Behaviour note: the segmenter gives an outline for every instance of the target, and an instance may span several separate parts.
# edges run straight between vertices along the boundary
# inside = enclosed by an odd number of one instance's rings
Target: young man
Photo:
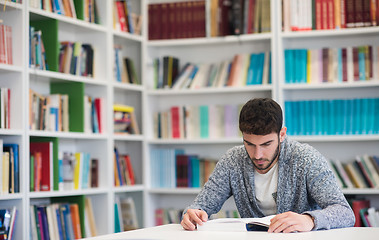
[[[239,213],[242,218],[263,217],[268,215],[277,214],[271,221],[269,232],[299,232],[323,229],[350,227],[355,224],[355,217],[343,194],[339,188],[324,156],[312,147],[286,138],[286,127],[282,127],[283,122],[282,109],[274,100],[265,98],[259,98],[248,101],[241,110],[239,121],[239,127],[243,137],[243,145],[230,148],[218,162],[214,171],[205,185],[192,204],[186,210],[181,223],[184,229],[194,231],[196,224],[203,224],[211,214],[217,213],[228,198],[233,195]]]

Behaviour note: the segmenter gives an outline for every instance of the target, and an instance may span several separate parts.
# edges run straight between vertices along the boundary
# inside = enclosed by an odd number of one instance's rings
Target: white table
[[[154,227],[119,233],[100,236],[86,239],[90,240],[131,239],[152,240],[156,239],[163,240],[228,240],[242,240],[246,239],[253,240],[251,239],[264,240],[299,240],[379,240],[379,228],[349,228],[307,232],[301,233],[278,233],[256,232],[228,232],[186,231],[178,224],[171,224]]]

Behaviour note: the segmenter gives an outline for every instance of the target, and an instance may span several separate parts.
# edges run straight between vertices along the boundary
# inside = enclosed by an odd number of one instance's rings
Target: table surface
[[[372,228],[374,227],[366,228],[367,227],[337,229],[318,231],[299,233],[278,233],[256,232],[226,232],[204,231],[184,231],[180,224],[169,224],[166,225],[141,229],[125,232],[112,234],[89,238],[85,238],[88,240],[129,239],[152,240],[204,240],[216,239],[218,240],[235,239],[242,240],[246,239],[273,240],[326,240],[332,239],[337,240],[379,240],[379,228]]]

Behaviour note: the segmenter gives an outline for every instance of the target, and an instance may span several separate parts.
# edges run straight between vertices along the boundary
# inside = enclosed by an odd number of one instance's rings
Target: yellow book
[[[118,186],[120,186],[120,182],[118,176],[117,162],[116,158],[116,154],[114,152],[114,176],[115,184],[116,188]]]
[[[2,182],[2,193],[5,194],[9,193],[9,152],[4,152],[3,155],[3,163]]]
[[[81,165],[82,153],[75,153],[75,160],[74,175],[74,189],[79,189],[81,184],[80,185],[81,173]]]
[[[116,104],[113,105],[113,109],[114,111],[127,112],[132,112],[134,111],[134,107],[126,105]]]
[[[307,52],[307,82],[309,85],[312,81],[311,76],[312,76],[311,69],[311,62],[312,60],[311,55],[312,51],[308,49]]]
[[[168,57],[168,72],[167,70],[168,76],[167,83],[170,88],[172,85],[172,80],[173,64],[173,57],[169,56],[171,57]]]

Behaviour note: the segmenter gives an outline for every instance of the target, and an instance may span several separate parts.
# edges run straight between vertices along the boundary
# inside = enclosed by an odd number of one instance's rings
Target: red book
[[[99,163],[98,159],[91,159],[91,188],[97,188],[99,185]]]
[[[12,41],[12,30],[11,26],[5,26],[6,30],[5,29],[6,35],[6,45],[8,45],[3,47],[6,47],[6,51],[7,61],[6,59],[7,64],[13,64],[13,60]]]
[[[123,31],[127,32],[128,30],[126,21],[126,17],[124,9],[124,3],[121,1],[116,1],[116,5],[119,18],[118,20],[119,20],[121,31]]]
[[[322,14],[322,1],[324,0],[316,0],[316,30],[321,30],[322,28],[322,21],[323,23]]]
[[[96,116],[98,123],[99,133],[103,133],[103,124],[104,126],[103,120],[101,116],[105,114],[102,114],[103,109],[104,105],[102,99],[100,98],[96,98],[94,101],[96,112]]]
[[[321,9],[322,13],[321,14],[322,24],[322,28],[323,30],[328,29],[328,0],[322,0],[322,1],[321,5],[322,3]]]
[[[368,48],[368,60],[369,74],[369,78],[367,79],[373,79],[373,63],[374,65],[373,58],[373,50],[371,45],[367,46]]]
[[[345,5],[346,23],[346,27],[348,28],[352,28],[356,26],[355,23],[355,0],[345,0]]]
[[[173,3],[168,3],[168,10],[167,8],[168,14],[168,37],[169,39],[173,39],[177,38],[178,35],[177,30],[178,32],[177,23],[175,20],[175,12],[177,11],[175,3],[171,2]]]
[[[172,131],[172,138],[181,138],[180,123],[180,115],[179,110],[180,112],[180,107],[176,106],[174,106],[170,108],[171,114],[171,121],[172,127],[171,125]]]
[[[34,191],[40,191],[41,187],[40,188],[41,184],[42,168],[42,157],[40,152],[36,152],[33,154],[34,158],[34,166],[30,166],[30,167],[34,167],[35,177]]]
[[[359,75],[359,61],[358,63],[359,59],[358,52],[359,52],[358,47],[354,47],[352,48],[353,54],[353,69],[354,75],[353,73],[354,79],[354,81],[358,81],[360,80]]]
[[[130,157],[129,155],[125,155],[124,158],[125,164],[127,168],[129,178],[130,182],[129,183],[130,185],[134,185],[135,183],[135,179],[134,170],[131,162]]]
[[[161,32],[159,40],[160,39],[168,39],[169,37],[169,15],[168,17],[169,12],[169,8],[168,3],[164,3],[160,4],[160,6],[161,10],[159,15],[159,12],[158,15],[161,19]]]
[[[0,24],[0,64],[5,64],[6,62],[6,54],[5,37],[5,25]]]
[[[371,0],[361,0],[363,1],[362,12],[363,25],[367,27],[372,25],[371,18]]]
[[[248,8],[248,12],[247,29],[247,34],[249,34],[253,33],[254,29],[254,18],[255,4],[255,0],[246,0],[249,1]]]
[[[363,4],[364,0],[355,0],[354,10],[355,12],[355,26],[358,27],[362,27],[364,26],[363,11]]]
[[[341,0],[341,4],[340,8],[341,12],[340,14],[341,20],[341,28],[346,28],[346,3],[345,5],[346,0]]]
[[[347,82],[348,81],[347,76],[347,50],[346,48],[342,48],[342,74],[343,74],[342,76],[343,82]]]
[[[164,223],[164,210],[161,208],[157,209],[155,211],[155,222],[156,226],[163,225]]]
[[[188,187],[188,168],[190,161],[190,159],[188,155],[177,155],[176,158],[176,186],[179,187]]]
[[[34,155],[37,151],[41,153],[41,167],[42,165],[41,174],[40,191],[51,191],[52,177],[53,171],[52,173],[53,155],[53,143],[51,142],[30,142],[30,154]]]
[[[370,206],[370,201],[368,200],[354,200],[352,203],[352,210],[353,210],[356,221],[354,227],[362,227],[363,225],[361,217],[359,211],[364,208],[369,208]]]
[[[334,0],[327,0],[327,17],[328,15],[327,24],[327,29],[335,29],[335,20],[334,13],[335,15],[334,10]]]

